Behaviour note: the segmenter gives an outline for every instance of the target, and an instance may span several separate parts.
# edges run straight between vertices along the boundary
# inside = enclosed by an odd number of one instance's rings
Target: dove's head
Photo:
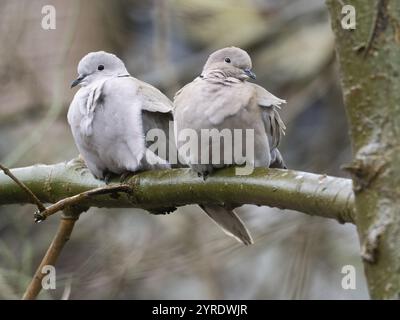
[[[250,78],[255,79],[256,75],[251,71],[252,66],[252,62],[250,57],[247,52],[239,48],[235,47],[228,47],[216,51],[210,55],[203,69],[203,73],[207,73],[211,71],[218,71],[223,72],[224,75],[228,77],[233,77],[242,80],[246,80]]]
[[[78,74],[78,78],[71,83],[71,88],[77,85],[85,86],[90,84],[105,77],[110,77],[122,75],[129,75],[124,64],[118,57],[113,54],[108,53],[103,51],[97,52],[92,52],[83,57],[79,63],[77,68]]]

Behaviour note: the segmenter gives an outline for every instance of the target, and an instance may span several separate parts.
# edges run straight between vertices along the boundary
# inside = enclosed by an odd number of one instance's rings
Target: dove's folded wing
[[[266,131],[269,136],[271,140],[271,150],[277,147],[280,143],[280,141],[285,132],[286,127],[279,115],[278,111],[282,103],[286,103],[286,101],[275,96],[260,86],[254,84],[256,92],[258,105],[262,108],[263,112],[262,114],[265,127]]]
[[[159,145],[164,144],[165,147],[164,152],[158,152],[161,150],[155,150],[156,155],[169,162],[171,161],[170,156],[177,153],[173,135],[173,127],[172,123],[173,119],[172,112],[173,104],[161,91],[151,85],[136,79],[139,86],[137,94],[142,103],[142,117],[143,129],[145,137],[148,137],[148,132],[153,129],[159,129],[165,134],[165,141],[156,140]],[[146,139],[146,147],[149,148],[155,141],[151,139],[149,140]],[[156,139],[162,139],[159,135]],[[174,168],[177,164],[172,163]]]
[[[151,112],[155,112],[168,113],[172,112],[173,105],[169,98],[164,95],[161,91],[151,85],[137,79],[134,80],[139,84],[138,94],[137,92],[139,98],[142,99],[142,110],[146,110]]]

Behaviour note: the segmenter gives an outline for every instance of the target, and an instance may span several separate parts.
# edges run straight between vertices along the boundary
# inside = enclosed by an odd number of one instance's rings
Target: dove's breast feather
[[[186,118],[195,120],[197,125],[202,127],[217,126],[223,123],[225,119],[235,115],[249,106],[253,95],[253,89],[249,87],[247,83],[239,82],[228,82],[224,83],[218,82],[211,82],[207,79],[198,78],[191,83],[185,86],[175,97],[174,105],[184,117],[188,113],[192,116]],[[198,117],[192,115],[198,113]],[[200,123],[203,119],[205,123]]]

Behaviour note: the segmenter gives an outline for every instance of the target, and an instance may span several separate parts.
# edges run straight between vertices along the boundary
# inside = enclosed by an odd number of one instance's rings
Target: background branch
[[[307,214],[336,219],[340,222],[353,222],[354,204],[351,180],[291,170],[256,168],[250,176],[236,176],[234,168],[227,168],[217,172],[204,181],[189,169],[183,169],[143,172],[128,178],[124,183],[132,188],[132,194],[103,194],[85,198],[79,204],[86,207],[128,208],[132,207],[150,210],[154,213],[159,213],[177,206],[199,203],[204,204],[225,204],[235,206],[245,204],[266,205],[279,208],[296,210]],[[39,165],[11,170],[45,203],[54,203],[65,198],[93,189],[106,186],[104,182],[94,178],[87,169],[83,167],[81,161],[74,161],[52,165]],[[31,203],[31,199],[16,185],[7,177],[0,173],[0,205],[20,203]]]
[[[70,237],[75,224],[79,216],[79,213],[72,214],[68,213],[61,218],[59,226],[55,235],[45,255],[35,273],[22,298],[24,300],[31,300],[35,299],[40,292],[42,288],[42,281],[46,274],[42,272],[44,266],[55,266],[57,260],[64,246]]]

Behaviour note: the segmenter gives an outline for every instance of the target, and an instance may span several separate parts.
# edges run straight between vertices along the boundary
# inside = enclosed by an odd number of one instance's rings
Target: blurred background
[[[124,60],[131,74],[158,87],[171,98],[179,88],[200,74],[202,66],[210,53],[225,46],[238,46],[250,52],[258,83],[288,102],[280,113],[288,128],[281,149],[289,168],[338,176],[347,176],[339,167],[349,161],[351,153],[334,49],[334,41],[324,0],[156,0],[150,1],[128,0],[75,0],[71,1],[37,0],[1,0],[0,5],[0,162],[10,167],[28,166],[38,163],[50,164],[73,159],[77,153],[66,119],[69,104],[76,90],[69,90],[69,84],[76,76],[76,65],[87,52],[101,50],[113,52]],[[154,216],[141,210],[93,209],[82,215],[57,265],[57,290],[42,291],[40,298],[47,299],[350,299],[368,299],[355,227],[295,212],[264,207],[244,206],[238,210],[254,235],[256,245],[244,247],[222,233],[207,217],[192,206],[187,206],[170,215]],[[0,299],[20,298],[54,235],[59,219],[55,217],[41,224],[33,224],[33,205],[0,207]],[[42,30],[42,6],[51,4],[56,8],[56,30]],[[352,264],[356,269],[356,290],[343,290],[341,268]]]

